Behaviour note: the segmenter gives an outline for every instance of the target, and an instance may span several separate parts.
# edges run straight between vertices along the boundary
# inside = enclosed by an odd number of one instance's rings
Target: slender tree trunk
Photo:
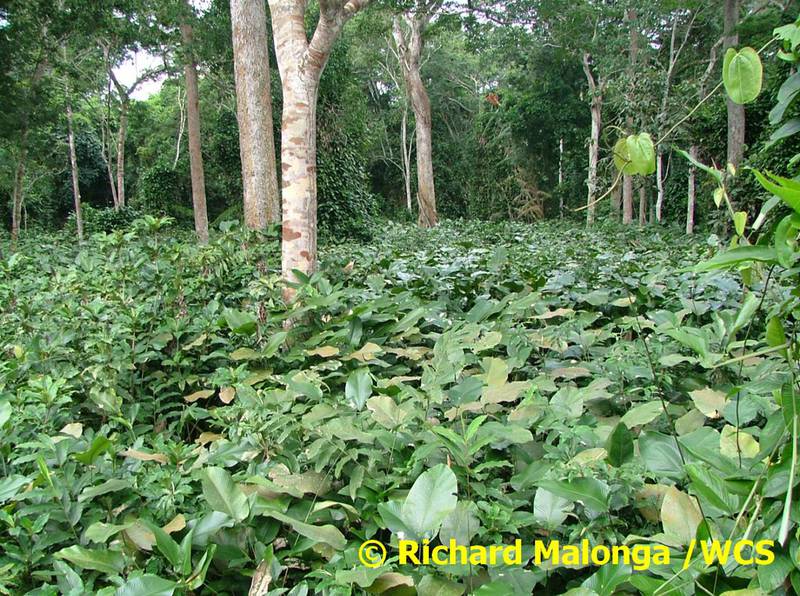
[[[128,97],[121,97],[119,128],[117,138],[116,174],[117,180],[115,203],[115,209],[119,209],[125,206],[126,202],[124,174],[125,174],[125,146],[127,131],[127,117],[129,102]]]
[[[696,189],[696,168],[690,165],[688,177],[688,194],[687,205],[686,228],[686,234],[693,234],[695,213]],[[699,149],[697,145],[692,145],[690,148],[690,156],[697,161],[699,154]]]
[[[76,151],[73,123],[73,116],[72,107],[67,83],[65,84],[66,104],[66,110],[68,130],[68,140],[73,191],[74,206],[78,241],[82,241],[84,237],[79,180],[79,174]]]
[[[350,0],[343,5],[338,2],[326,2],[322,4],[318,23],[310,42],[306,36],[304,23],[306,4],[305,0],[269,0],[273,28],[275,49],[282,85],[283,99],[281,146],[282,198],[282,272],[284,281],[290,283],[300,281],[293,271],[310,274],[317,268],[317,229],[316,134],[316,111],[319,79],[344,24],[350,17],[367,4],[368,0]],[[287,302],[295,296],[295,290],[287,285],[282,292]]]
[[[201,147],[201,136],[198,81],[195,58],[192,50],[193,40],[193,30],[191,24],[184,23],[180,26],[183,43],[186,54],[186,61],[184,68],[187,98],[187,114],[191,181],[195,229],[198,240],[201,244],[207,243],[209,238],[203,163]]]
[[[629,107],[633,100],[632,96],[634,92],[633,85],[638,53],[638,34],[636,21],[637,17],[635,9],[628,9],[626,16],[630,29],[629,67],[630,85],[628,101],[629,105],[628,112],[633,108]],[[633,182],[632,177],[628,175],[624,175],[623,180],[623,224],[631,224],[633,221]],[[632,134],[634,122],[632,116],[628,115],[626,119],[627,134]]]
[[[659,149],[657,153],[656,162],[656,172],[657,198],[655,208],[656,222],[661,223],[662,221],[662,213],[665,189],[664,188],[663,163],[663,152]]]
[[[399,55],[407,93],[415,116],[416,130],[417,186],[419,210],[418,221],[420,227],[434,227],[438,221],[436,206],[432,154],[432,122],[430,101],[422,79],[420,66],[424,31],[430,16],[415,11],[406,13],[404,19],[409,32],[404,32],[399,17],[394,20],[393,32]]]
[[[591,98],[590,108],[591,112],[591,135],[589,145],[589,154],[587,184],[587,225],[592,225],[595,218],[595,196],[597,191],[598,181],[597,171],[598,167],[600,138],[602,125],[602,84],[598,85],[591,69],[591,56],[588,52],[583,54],[583,68],[586,76]]]
[[[611,203],[612,215],[615,220],[618,221],[620,220],[620,216],[622,200],[622,187],[618,184],[612,188],[611,193]]]
[[[29,132],[28,123],[26,117],[23,127],[20,139],[20,148],[15,171],[12,194],[12,216],[11,239],[12,247],[16,245],[20,232],[24,187],[23,189],[28,152],[28,146]]]
[[[250,229],[263,229],[269,224],[280,220],[280,206],[273,132],[269,53],[267,42],[266,13],[264,0],[231,0],[230,5],[231,14],[235,78],[244,200],[244,221]]]
[[[413,208],[412,203],[411,174],[411,158],[412,146],[408,139],[408,106],[404,105],[403,113],[401,123],[401,139],[402,161],[402,168],[404,183],[407,210],[411,212]]]
[[[728,130],[727,143],[727,161],[738,168],[742,160],[745,140],[745,106],[732,102],[728,97],[727,102]],[[738,45],[739,39],[737,28],[739,20],[739,14],[740,4],[739,0],[725,0],[724,17],[723,52]]]
[[[639,225],[644,227],[647,223],[648,211],[648,205],[647,188],[643,180],[639,189]]]
[[[186,123],[185,106],[185,102],[181,100],[181,91],[179,87],[177,93],[179,113],[179,125],[176,143],[176,150],[172,168],[174,171],[177,166],[180,157],[182,141]]]
[[[559,150],[558,173],[559,201],[559,217],[563,218],[564,214],[564,196],[562,191],[563,179],[563,165],[564,143],[563,137],[559,139]]]

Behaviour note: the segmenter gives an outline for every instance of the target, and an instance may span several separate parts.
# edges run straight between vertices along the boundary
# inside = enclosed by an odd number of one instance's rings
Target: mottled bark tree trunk
[[[687,203],[686,230],[686,234],[693,234],[694,226],[695,207],[696,199],[696,168],[690,165],[688,177],[688,194]],[[692,145],[690,148],[690,156],[697,161],[699,154],[699,149],[697,145]]]
[[[591,99],[591,134],[589,146],[589,155],[587,185],[587,225],[593,224],[595,217],[595,198],[598,180],[597,175],[600,139],[602,123],[602,84],[598,85],[591,69],[591,55],[584,52],[583,61],[583,66],[589,88]]]
[[[209,238],[204,177],[204,172],[201,145],[201,135],[198,81],[195,57],[192,49],[193,41],[193,27],[187,23],[182,23],[180,27],[185,54],[185,63],[184,68],[187,98],[187,114],[190,166],[193,206],[195,229],[198,240],[201,244],[207,243]]]
[[[418,207],[419,205],[418,224],[422,227],[433,227],[439,222],[436,208],[435,189],[432,155],[432,121],[430,100],[421,75],[421,58],[424,41],[424,31],[438,2],[418,2],[414,8],[403,15],[402,20],[405,24],[405,31],[400,17],[394,18],[393,33],[402,70],[407,94],[415,116],[416,128],[416,152]]]
[[[656,174],[657,196],[655,211],[656,220],[659,224],[662,220],[662,213],[665,190],[664,185],[663,162],[663,153],[660,147],[657,151],[656,162]]]
[[[119,209],[125,206],[126,202],[124,174],[125,174],[125,146],[127,131],[127,116],[129,105],[129,99],[126,97],[121,97],[119,127],[117,137],[116,178],[117,177],[115,209]]]
[[[280,220],[280,206],[273,131],[270,74],[265,4],[263,0],[230,0],[235,79],[244,201],[244,222],[250,229],[263,229],[269,224]]]
[[[78,241],[82,241],[84,237],[79,180],[79,174],[76,151],[73,122],[73,114],[68,85],[65,83],[67,125],[68,131],[68,140],[72,181],[74,206]]]
[[[408,106],[404,105],[403,113],[401,123],[402,174],[403,174],[407,210],[411,212],[413,208],[412,203],[411,174],[411,163],[412,145],[408,139]]]
[[[317,194],[316,171],[316,111],[319,80],[335,41],[338,37],[345,22],[366,4],[369,0],[329,0],[321,3],[320,17],[311,41],[306,36],[304,21],[307,4],[306,0],[269,0],[273,29],[275,50],[282,84],[283,98],[281,145],[282,212],[282,274],[286,282],[296,282],[295,270],[307,275],[315,271],[317,259]],[[283,289],[286,301],[293,299],[294,289],[287,286]]]
[[[628,112],[631,108],[633,90],[633,82],[635,78],[635,70],[638,53],[638,33],[636,21],[636,11],[630,8],[626,14],[626,19],[629,23],[630,31],[629,64],[629,78],[631,88],[628,93]],[[624,224],[631,224],[633,221],[633,181],[632,176],[624,175],[623,180],[623,215],[622,220]],[[627,134],[632,134],[634,122],[632,116],[628,115],[626,119]]]
[[[745,106],[734,103],[727,97],[727,117],[728,125],[727,148],[727,161],[738,168],[742,160],[745,140]],[[724,15],[723,54],[728,48],[737,47],[739,40],[737,29],[739,18],[739,0],[725,0]]]

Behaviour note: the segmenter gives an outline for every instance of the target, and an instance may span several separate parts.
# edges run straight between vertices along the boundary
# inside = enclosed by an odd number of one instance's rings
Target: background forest
[[[442,217],[525,220],[571,216],[586,200],[593,104],[598,110],[598,155],[594,197],[611,186],[615,176],[610,151],[621,132],[647,131],[658,137],[678,122],[718,82],[725,45],[761,47],[791,12],[791,2],[742,2],[728,37],[724,37],[724,2],[595,3],[530,0],[506,3],[473,2],[433,3],[420,66],[430,104],[436,207]],[[2,38],[2,93],[4,104],[0,134],[0,193],[6,230],[10,229],[14,194],[20,204],[22,229],[61,229],[74,209],[67,136],[70,105],[80,191],[89,228],[106,230],[141,213],[171,215],[183,226],[192,222],[192,202],[182,44],[176,25],[181,18],[180,5],[125,2],[90,4],[68,1],[11,3]],[[403,80],[391,23],[397,7],[378,5],[347,26],[322,76],[319,100],[319,219],[322,230],[335,238],[370,236],[369,219],[382,214],[394,219],[416,218],[417,166],[414,113]],[[212,223],[241,217],[242,184],[229,6],[215,0],[189,15],[194,29],[193,53],[200,76],[199,93],[207,208]],[[635,221],[686,226],[689,164],[673,151],[703,138],[694,149],[703,163],[724,164],[729,154],[725,95],[715,94],[659,148],[661,182],[650,176],[631,190]],[[767,120],[788,63],[769,61],[766,91],[748,109],[734,157],[748,148],[746,164],[771,166],[797,148],[794,140],[781,143],[781,152],[763,153],[772,133]],[[696,193],[695,223],[710,226],[720,217],[707,192]],[[279,144],[280,78],[271,52],[275,140]],[[616,195],[598,204],[599,219],[622,218],[621,199]],[[744,209],[756,210],[755,193],[736,190]],[[159,90],[145,99],[136,94],[152,80],[164,81]],[[126,60],[129,79],[120,85],[111,76]],[[122,194],[125,209],[111,213],[115,194]]]
[[[800,6],[793,0],[207,0],[0,0],[0,594],[170,596],[174,594],[486,596],[644,594],[749,596],[800,594],[800,243]],[[397,557],[400,539],[461,547],[523,544],[520,564],[477,561],[411,565]],[[538,560],[534,545],[580,545],[659,552],[660,558],[594,561]]]

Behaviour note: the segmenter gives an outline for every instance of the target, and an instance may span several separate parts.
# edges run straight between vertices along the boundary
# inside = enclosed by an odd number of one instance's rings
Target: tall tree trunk
[[[663,162],[663,153],[659,147],[657,152],[656,161],[656,174],[657,196],[655,211],[656,221],[661,224],[662,218],[662,213],[665,190],[664,187]]]
[[[116,175],[117,179],[115,209],[119,209],[125,206],[126,202],[124,174],[125,174],[125,146],[127,131],[127,117],[129,102],[128,97],[121,97],[119,127],[117,137]]]
[[[562,191],[563,179],[563,166],[564,144],[563,137],[559,139],[559,149],[558,172],[559,201],[559,217],[563,219],[564,213],[564,196]]]
[[[599,150],[602,121],[602,83],[598,85],[591,69],[591,57],[590,53],[583,53],[583,67],[589,89],[591,100],[590,108],[591,112],[591,135],[589,145],[589,154],[587,184],[587,225],[593,224],[595,217],[595,198],[598,182],[597,172],[599,157]]]
[[[634,92],[633,85],[638,54],[638,34],[636,21],[637,17],[635,9],[629,9],[626,14],[626,19],[629,23],[630,31],[629,64],[629,74],[630,88],[628,92],[628,106],[627,110],[630,112],[633,100],[632,96]],[[633,182],[632,177],[628,175],[623,175],[623,224],[631,224],[633,221]],[[628,115],[626,119],[626,132],[632,135],[634,122],[632,116]]]
[[[639,191],[639,225],[644,227],[647,223],[648,211],[648,201],[646,185],[643,180],[640,186]]]
[[[23,189],[27,161],[29,133],[28,123],[26,116],[23,126],[20,139],[20,148],[15,171],[12,194],[12,216],[11,239],[12,247],[15,246],[19,237],[22,217],[22,210],[24,187]]]
[[[196,64],[192,48],[193,42],[193,30],[191,25],[183,22],[180,27],[184,49],[186,53],[184,69],[186,85],[188,132],[192,193],[195,229],[198,240],[201,244],[207,243],[209,238],[202,153],[201,148],[201,137],[198,81]]]
[[[395,18],[393,26],[393,34],[400,58],[407,93],[415,116],[416,132],[417,187],[419,209],[418,222],[421,227],[433,227],[439,222],[436,207],[432,155],[432,122],[430,101],[421,76],[421,56],[424,40],[424,31],[430,18],[430,12],[418,4],[416,9],[406,13],[403,18],[408,30],[404,31],[399,17]]]
[[[686,234],[693,234],[695,214],[696,190],[696,168],[690,165],[688,177],[688,194],[687,205],[686,228]],[[691,145],[689,155],[697,161],[699,154],[699,149],[697,145]]]
[[[74,206],[77,232],[78,241],[83,241],[84,234],[79,183],[79,174],[76,151],[73,123],[73,114],[68,85],[65,82],[66,106],[66,111],[68,131],[68,140],[73,191]]]
[[[401,123],[401,133],[402,171],[403,175],[407,210],[411,212],[413,208],[412,203],[411,174],[411,158],[412,146],[408,138],[408,106],[404,105],[403,113]]]
[[[319,79],[344,24],[350,17],[367,4],[368,0],[331,1],[322,3],[318,24],[310,41],[306,36],[304,22],[307,1],[303,0],[269,0],[273,28],[275,49],[282,85],[283,99],[281,146],[282,198],[282,271],[284,282],[299,282],[293,271],[310,274],[316,269],[317,248],[316,111]],[[294,298],[295,290],[287,285],[283,292],[286,301]]]
[[[728,97],[727,104],[728,135],[727,140],[727,161],[738,168],[742,160],[745,140],[745,106],[732,102]],[[739,41],[737,29],[739,19],[740,0],[725,0],[724,15],[723,53],[729,48],[737,47]]]
[[[280,220],[280,207],[273,132],[269,55],[267,39],[265,0],[230,0],[235,79],[244,201],[244,221],[250,229],[263,229],[269,224]]]
[[[622,189],[620,185],[616,184],[611,190],[611,205],[612,215],[615,220],[618,221],[620,220],[620,216],[622,199]]]

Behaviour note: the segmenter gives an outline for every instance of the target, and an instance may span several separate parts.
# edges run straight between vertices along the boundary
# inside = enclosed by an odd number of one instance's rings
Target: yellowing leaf
[[[75,438],[79,438],[82,434],[83,429],[83,425],[80,423],[69,423],[62,428],[59,432],[63,434],[71,436]]]
[[[162,528],[167,534],[169,534],[183,530],[186,526],[186,522],[185,518],[183,514],[178,514],[169,522]]]
[[[547,320],[552,318],[561,317],[565,317],[574,313],[574,309],[564,308],[560,308],[553,311],[549,311],[540,315],[536,315],[531,318],[539,320]]]
[[[696,390],[689,393],[697,409],[710,418],[719,418],[727,402],[725,394],[710,388],[704,388],[706,389]]]
[[[223,438],[224,437],[220,434],[208,432],[203,432],[194,442],[202,446],[208,443],[210,443]]]
[[[382,426],[390,430],[398,427],[405,419],[409,414],[400,408],[395,402],[393,398],[387,395],[378,395],[367,400],[366,405],[367,409],[371,411],[373,419]]]
[[[605,448],[591,448],[580,452],[569,461],[570,464],[585,465],[591,464],[591,463],[604,460],[608,454]]]
[[[646,520],[654,523],[660,521],[660,512],[664,497],[670,486],[661,484],[645,484],[642,489],[635,494],[635,506]]]
[[[665,534],[675,538],[685,545],[695,538],[697,529],[703,518],[696,498],[680,491],[674,487],[669,487],[665,492],[661,510],[661,519]]]
[[[354,359],[364,362],[376,359],[377,355],[383,352],[383,348],[375,343],[368,342],[360,349],[343,358],[346,360]]]
[[[687,434],[703,426],[705,422],[705,415],[697,409],[691,409],[690,411],[676,420],[675,425],[678,435],[682,435]]]
[[[553,379],[562,378],[570,380],[577,378],[591,376],[591,372],[587,369],[583,367],[563,367],[550,370],[550,374]]]
[[[120,451],[120,455],[142,461],[154,461],[165,465],[168,461],[167,456],[163,454],[151,453],[150,453],[132,449],[128,450]]]
[[[189,403],[195,402],[201,399],[206,399],[214,394],[214,390],[200,390],[202,391],[197,391],[189,395],[184,397],[184,400]]]
[[[236,361],[251,360],[259,358],[260,354],[254,350],[249,348],[239,348],[230,354],[230,359]]]
[[[310,356],[319,356],[325,358],[333,357],[339,354],[339,348],[332,346],[323,346],[310,350],[306,350],[306,354]]]
[[[223,403],[228,404],[234,399],[236,393],[234,387],[225,387],[220,390],[219,398]]]
[[[760,451],[760,446],[757,440],[750,434],[740,429],[738,433],[738,448],[737,445],[737,438],[736,427],[729,425],[725,425],[720,434],[720,453],[725,456],[735,459],[739,458],[739,451],[741,451],[741,456],[747,458],[753,458],[757,456]]]

